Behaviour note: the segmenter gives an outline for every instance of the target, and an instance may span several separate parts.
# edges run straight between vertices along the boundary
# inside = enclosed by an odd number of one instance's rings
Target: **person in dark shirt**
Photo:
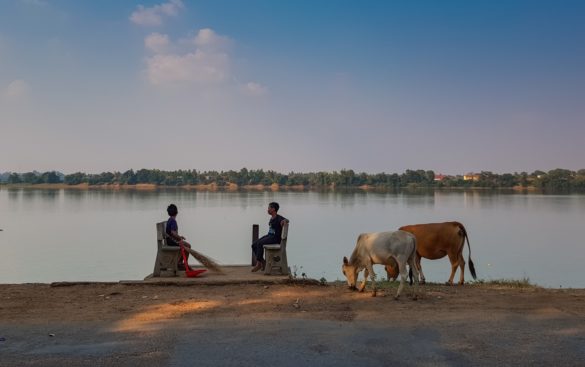
[[[289,220],[277,214],[279,208],[279,204],[275,202],[271,202],[268,206],[267,212],[271,217],[269,224],[269,229],[268,234],[260,238],[252,244],[252,249],[257,261],[256,265],[252,268],[251,272],[256,272],[261,269],[264,269],[266,263],[264,259],[264,245],[271,244],[279,244],[281,241],[282,228],[285,222],[288,223]]]
[[[178,234],[178,225],[176,219],[177,214],[178,216],[178,209],[175,204],[171,204],[167,207],[167,211],[169,218],[166,225],[167,243],[168,246],[180,246],[180,244],[189,249],[191,248],[191,245],[185,241],[185,237]],[[184,270],[185,268],[184,260],[182,256],[180,256],[178,264],[179,270]],[[186,257],[188,260],[189,253],[190,252],[186,251]]]

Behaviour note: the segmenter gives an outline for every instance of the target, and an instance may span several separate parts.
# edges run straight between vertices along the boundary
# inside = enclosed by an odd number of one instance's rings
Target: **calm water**
[[[281,204],[281,214],[291,220],[288,249],[289,265],[313,278],[342,279],[340,268],[342,257],[351,253],[358,233],[394,229],[406,224],[458,220],[466,225],[470,237],[472,254],[479,278],[487,280],[529,278],[531,282],[548,287],[585,287],[585,275],[581,270],[585,259],[584,232],[585,224],[585,195],[504,194],[469,192],[437,192],[424,194],[353,192],[197,192],[172,190],[155,192],[0,189],[0,271],[0,283],[46,282],[84,280],[111,281],[142,278],[152,272],[156,251],[156,236],[155,223],[166,219],[165,208],[172,201],[179,206],[179,230],[197,249],[224,264],[245,264],[250,262],[251,224],[259,222],[261,234],[267,232],[266,204],[274,200]],[[443,282],[448,279],[450,268],[448,260],[422,260],[427,280]],[[377,274],[383,275],[383,268],[377,267]],[[466,279],[472,278],[466,267]],[[467,260],[467,246],[463,253]]]

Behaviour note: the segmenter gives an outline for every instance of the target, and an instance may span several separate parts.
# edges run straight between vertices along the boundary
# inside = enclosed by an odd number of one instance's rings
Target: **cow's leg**
[[[372,263],[368,264],[365,271],[370,273],[370,278],[372,285],[372,297],[375,297],[377,293],[376,286],[376,274],[374,273]]]
[[[417,300],[418,298],[418,293],[419,277],[418,270],[415,264],[416,264],[416,259],[410,258],[408,262],[409,262],[410,267],[412,270],[415,281],[414,287],[413,290],[413,300]]]
[[[366,286],[367,279],[369,275],[368,268],[366,267],[364,271],[364,278],[361,284],[358,289],[359,292],[363,292]]]
[[[458,265],[459,267],[458,255],[456,254],[449,254],[449,258],[451,265],[451,272],[450,277],[447,283],[447,285],[453,285],[453,281]]]
[[[420,284],[425,284],[425,278],[422,269],[421,262],[421,258],[417,253],[416,258],[416,262],[415,260],[417,271],[418,269],[418,273],[420,273]]]
[[[406,262],[404,258],[399,258],[401,259],[397,259],[400,275],[400,282],[397,293],[395,297],[396,300],[398,300],[403,289],[405,281],[407,280],[408,273],[406,269],[407,261]],[[413,268],[413,276],[416,271],[417,270]],[[418,280],[417,278],[417,282],[418,284]]]
[[[464,274],[465,264],[466,264],[464,259],[463,256],[462,252],[460,252],[458,258],[459,265],[460,269],[460,278],[459,285],[464,285]]]

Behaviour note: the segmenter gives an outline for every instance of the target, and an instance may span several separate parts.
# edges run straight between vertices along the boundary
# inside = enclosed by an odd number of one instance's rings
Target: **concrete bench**
[[[157,235],[157,253],[153,273],[153,277],[160,277],[161,270],[173,271],[173,276],[177,276],[178,268],[178,261],[181,254],[179,246],[167,246],[166,221],[163,222],[156,223]]]

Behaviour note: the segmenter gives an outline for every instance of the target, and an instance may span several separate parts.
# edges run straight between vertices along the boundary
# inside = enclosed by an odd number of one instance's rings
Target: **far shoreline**
[[[206,184],[184,185],[178,185],[174,186],[143,183],[137,184],[106,184],[92,185],[85,183],[73,185],[62,183],[18,184],[13,184],[1,183],[0,189],[19,189],[76,190],[100,190],[123,191],[146,191],[169,190],[200,191],[222,192],[253,191],[326,191],[330,192],[339,191],[389,192],[408,191],[406,192],[427,191],[479,191],[483,192],[492,191],[505,191],[519,193],[523,192],[536,193],[541,193],[546,192],[533,186],[525,187],[518,186],[510,187],[444,187],[408,186],[395,188],[370,185],[352,186],[342,186],[330,185],[324,186],[300,185],[282,185],[276,184],[266,185],[262,184],[250,185],[238,185],[234,183],[230,183],[226,185],[219,185],[215,183]]]

